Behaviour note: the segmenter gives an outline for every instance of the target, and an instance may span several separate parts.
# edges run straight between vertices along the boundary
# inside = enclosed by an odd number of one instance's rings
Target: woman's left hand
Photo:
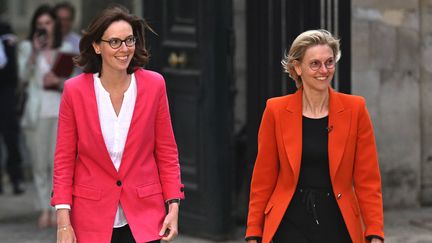
[[[53,72],[49,72],[44,76],[43,80],[43,84],[45,89],[58,89],[60,84],[60,78],[56,76]]]
[[[383,243],[383,241],[377,238],[373,238],[371,242],[372,243]]]
[[[165,218],[162,228],[159,234],[161,236],[163,236],[162,240],[166,241],[170,241],[174,239],[178,234],[178,220],[179,204],[177,203],[172,203],[170,204],[169,205],[169,209],[168,213]]]

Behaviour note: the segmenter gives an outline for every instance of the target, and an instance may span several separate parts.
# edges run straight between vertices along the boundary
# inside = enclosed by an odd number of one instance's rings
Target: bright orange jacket
[[[364,243],[367,235],[376,235],[384,238],[383,226],[383,213],[381,183],[376,147],[371,121],[366,107],[364,98],[336,92],[329,88],[329,127],[328,148],[330,175],[334,194],[351,238],[354,243]],[[269,99],[261,121],[258,137],[258,151],[251,184],[250,201],[247,226],[246,237],[255,236],[262,237],[263,243],[269,243],[277,230],[295,191],[300,173],[302,146],[302,89],[299,89],[295,94]]]

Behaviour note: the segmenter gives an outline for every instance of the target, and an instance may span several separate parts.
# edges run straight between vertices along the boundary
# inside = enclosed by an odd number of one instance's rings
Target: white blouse
[[[124,149],[135,105],[137,94],[136,80],[134,74],[131,75],[131,81],[129,87],[124,94],[124,96],[120,111],[117,117],[110,98],[110,94],[103,88],[98,72],[93,75],[94,79],[94,85],[98,109],[100,125],[105,144],[111,159],[117,171],[119,170]],[[119,204],[114,223],[114,227],[121,227],[127,224],[127,221],[121,206],[119,202]]]

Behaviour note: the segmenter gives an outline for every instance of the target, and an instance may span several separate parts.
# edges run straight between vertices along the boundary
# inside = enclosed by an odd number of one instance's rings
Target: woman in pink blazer
[[[177,149],[171,124],[164,79],[161,75],[141,68],[148,62],[149,55],[145,47],[144,31],[149,28],[144,20],[132,15],[124,8],[118,6],[105,9],[92,21],[80,42],[80,54],[75,60],[85,73],[66,81],[60,107],[59,126],[54,167],[53,190],[51,204],[56,207],[58,228],[57,242],[101,243],[158,242],[162,239],[168,241],[172,240],[177,234],[179,200],[184,198],[183,187],[181,183]],[[165,203],[169,205],[166,214]]]

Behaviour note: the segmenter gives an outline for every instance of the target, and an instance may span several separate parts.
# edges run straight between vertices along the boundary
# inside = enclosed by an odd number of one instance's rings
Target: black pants
[[[352,243],[352,242],[333,193],[329,190],[308,190],[298,189],[294,195],[292,200],[273,239],[273,243],[331,243],[335,242],[340,243]]]
[[[125,226],[118,228],[114,228],[113,231],[111,242],[112,243],[136,243],[136,241],[134,239],[131,231],[129,225],[125,225]],[[152,241],[148,243],[160,243],[160,240],[155,240],[157,241]]]
[[[16,111],[16,103],[15,90],[6,88],[0,91],[0,136],[3,140],[7,151],[6,164],[6,169],[10,180],[14,187],[23,180],[23,176],[21,156],[19,148],[19,125],[17,116]],[[1,184],[2,180],[1,178],[3,173],[2,169],[2,165],[0,163],[0,190],[2,186]]]

